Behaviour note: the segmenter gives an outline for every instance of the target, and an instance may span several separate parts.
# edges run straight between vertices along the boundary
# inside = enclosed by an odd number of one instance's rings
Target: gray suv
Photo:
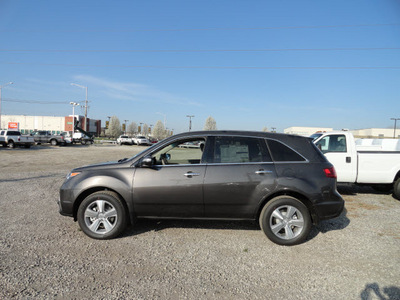
[[[79,224],[84,233],[95,239],[109,239],[121,235],[129,223],[133,224],[137,218],[185,218],[216,219],[258,220],[262,230],[271,241],[281,245],[292,245],[300,243],[306,239],[313,225],[322,220],[339,216],[344,207],[344,202],[336,189],[336,174],[334,168],[312,142],[311,138],[272,133],[236,131],[201,131],[176,135],[155,144],[132,158],[77,168],[71,171],[60,190],[59,210],[62,215],[73,217]]]

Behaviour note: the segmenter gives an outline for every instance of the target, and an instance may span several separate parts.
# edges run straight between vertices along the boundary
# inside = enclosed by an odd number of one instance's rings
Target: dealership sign
[[[18,131],[19,129],[19,123],[17,122],[8,122],[8,130],[13,130]]]

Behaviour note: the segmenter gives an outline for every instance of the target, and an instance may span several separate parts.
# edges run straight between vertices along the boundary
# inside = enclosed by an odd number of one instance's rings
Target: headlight
[[[80,172],[72,172],[67,175],[67,180],[80,174],[82,173]]]

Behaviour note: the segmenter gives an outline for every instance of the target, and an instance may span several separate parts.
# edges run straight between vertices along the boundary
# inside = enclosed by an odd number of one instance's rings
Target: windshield
[[[313,141],[320,137],[321,135],[322,137],[322,133],[317,133],[313,134],[309,137],[313,139]]]
[[[149,150],[150,149],[152,149],[158,146],[158,144],[153,144],[153,145],[149,147],[138,153],[129,159],[130,160],[132,160],[137,157],[141,155],[145,152]]]

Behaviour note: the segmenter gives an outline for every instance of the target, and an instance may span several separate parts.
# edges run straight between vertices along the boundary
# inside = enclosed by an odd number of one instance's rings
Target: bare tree
[[[128,125],[127,132],[128,134],[133,135],[137,132],[138,128],[137,124],[135,123],[137,122],[132,122]]]
[[[112,116],[109,123],[109,126],[106,132],[106,136],[110,136],[115,138],[122,134],[121,125],[121,124],[119,120],[116,116]]]
[[[153,133],[152,136],[157,139],[160,140],[165,138],[166,136],[166,131],[162,122],[159,119],[155,125],[153,129]]]
[[[206,121],[204,126],[204,130],[217,130],[216,122],[214,118],[210,116],[206,119]]]
[[[264,132],[268,132],[268,128],[267,127],[263,127],[262,131]]]

